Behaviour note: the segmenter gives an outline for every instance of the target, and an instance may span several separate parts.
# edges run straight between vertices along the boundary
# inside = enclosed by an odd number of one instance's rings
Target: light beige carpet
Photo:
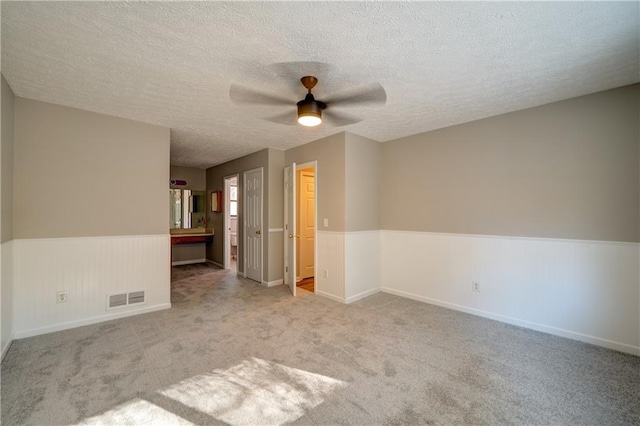
[[[352,425],[477,424],[640,424],[640,358],[385,294],[378,294],[347,306],[304,292],[294,300],[284,286],[265,288],[214,267],[197,265],[173,268],[172,309],[136,317],[15,341],[2,365],[1,388],[2,425],[99,424],[348,424]]]

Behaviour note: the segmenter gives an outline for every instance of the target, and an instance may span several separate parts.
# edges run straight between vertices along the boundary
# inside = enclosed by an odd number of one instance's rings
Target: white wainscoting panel
[[[316,269],[318,277],[315,278],[316,290],[316,294],[338,301],[345,303],[344,275],[345,271],[344,247],[345,241],[344,233],[340,232],[317,231],[316,235],[317,239],[317,251],[316,255],[317,263]],[[328,273],[328,278],[325,278],[325,269]]]
[[[14,338],[27,337],[170,307],[170,235],[139,236],[29,239],[14,240]],[[146,304],[106,310],[107,295],[143,290],[146,294]],[[56,303],[56,292],[67,291],[67,303]]]
[[[441,234],[384,230],[381,245],[383,291],[558,335],[640,355],[640,299],[639,244],[633,243]],[[479,292],[472,291],[473,281],[479,283]]]
[[[1,264],[1,293],[2,297],[0,309],[1,313],[1,328],[0,332],[1,350],[1,358],[3,358],[8,350],[13,339],[13,282],[14,278],[13,267],[14,260],[13,255],[13,240],[1,244],[0,250]]]
[[[380,280],[381,266],[380,248],[381,230],[373,230],[371,231],[349,232],[345,233],[345,293],[346,303],[350,303],[379,292],[381,289],[381,278]]]

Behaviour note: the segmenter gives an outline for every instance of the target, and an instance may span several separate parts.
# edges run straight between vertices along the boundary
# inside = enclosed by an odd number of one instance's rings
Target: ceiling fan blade
[[[323,121],[335,127],[339,127],[356,123],[362,121],[362,119],[343,113],[333,111],[325,110],[322,115],[323,115]]]
[[[373,83],[363,86],[334,95],[323,97],[322,101],[329,105],[341,104],[340,106],[371,104],[378,104],[382,105],[386,103],[386,91],[380,83]]]
[[[291,100],[281,96],[274,95],[236,84],[232,84],[229,91],[229,95],[232,101],[237,104],[247,104],[270,105],[291,105],[296,103],[296,100]]]
[[[263,118],[266,120],[278,124],[289,125],[294,125],[297,123],[295,110],[289,111],[272,116]]]

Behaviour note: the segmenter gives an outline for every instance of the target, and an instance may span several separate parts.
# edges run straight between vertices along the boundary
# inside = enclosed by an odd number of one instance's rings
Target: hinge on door
[[[285,272],[288,272],[288,267],[289,266],[285,267]]]

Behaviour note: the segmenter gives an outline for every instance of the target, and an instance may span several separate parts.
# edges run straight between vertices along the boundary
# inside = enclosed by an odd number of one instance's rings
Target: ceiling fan
[[[335,111],[334,107],[339,107],[359,105],[382,105],[386,103],[386,93],[381,84],[375,83],[357,87],[332,96],[328,96],[322,100],[317,100],[311,92],[318,82],[316,77],[308,75],[299,79],[307,92],[306,96],[300,101],[291,100],[281,96],[266,93],[247,87],[235,84],[231,86],[229,94],[232,101],[237,104],[244,104],[286,106],[297,106],[297,116],[294,109],[263,119],[280,124],[291,125],[297,123],[309,127],[317,126],[323,122],[338,127],[356,123],[363,119],[348,114]]]

